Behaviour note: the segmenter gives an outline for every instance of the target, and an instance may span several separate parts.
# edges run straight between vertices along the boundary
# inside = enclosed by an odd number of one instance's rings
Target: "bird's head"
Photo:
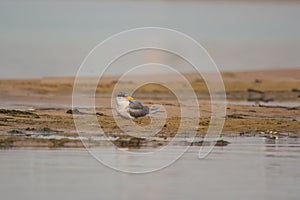
[[[117,96],[116,100],[118,100],[116,101],[120,103],[123,102],[127,102],[135,99],[131,96],[124,93],[119,93]]]

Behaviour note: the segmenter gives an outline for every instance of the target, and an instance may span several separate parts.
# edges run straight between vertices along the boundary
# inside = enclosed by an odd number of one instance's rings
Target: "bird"
[[[160,109],[158,108],[149,108],[148,106],[144,106],[140,101],[136,100],[131,96],[128,95],[124,93],[119,93],[116,98],[116,110],[119,115],[124,118],[131,119],[140,118],[138,117],[143,117],[149,114],[153,114],[157,112]]]

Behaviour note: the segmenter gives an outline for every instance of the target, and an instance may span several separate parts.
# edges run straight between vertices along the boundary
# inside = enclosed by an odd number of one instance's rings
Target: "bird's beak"
[[[134,98],[130,96],[125,97],[129,100],[134,100]]]

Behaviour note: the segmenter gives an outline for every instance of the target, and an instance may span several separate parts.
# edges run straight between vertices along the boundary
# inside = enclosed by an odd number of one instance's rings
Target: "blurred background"
[[[177,30],[191,36],[205,47],[213,58],[221,71],[235,71],[265,69],[287,69],[300,67],[300,1],[282,1],[268,0],[258,1],[236,0],[227,1],[215,0],[181,0],[150,1],[124,0],[8,0],[0,0],[0,78],[36,78],[48,76],[70,76],[75,75],[85,56],[99,43],[112,35],[125,30],[139,27],[152,26],[163,27]],[[111,75],[116,75],[118,71],[111,71]]]

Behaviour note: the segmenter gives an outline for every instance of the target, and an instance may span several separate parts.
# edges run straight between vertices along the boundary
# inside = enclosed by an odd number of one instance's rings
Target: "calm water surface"
[[[224,138],[232,143],[227,147],[215,147],[212,153],[205,160],[199,160],[197,156],[198,148],[193,147],[180,159],[169,167],[154,173],[139,175],[126,174],[114,171],[100,164],[83,149],[69,149],[47,150],[38,149],[16,150],[0,150],[0,189],[1,199],[252,199],[298,199],[300,195],[300,139],[282,138],[276,141],[258,137],[244,138]],[[108,154],[112,153],[103,147],[103,153]],[[130,166],[130,162],[127,162],[130,167],[135,168],[140,166]]]

